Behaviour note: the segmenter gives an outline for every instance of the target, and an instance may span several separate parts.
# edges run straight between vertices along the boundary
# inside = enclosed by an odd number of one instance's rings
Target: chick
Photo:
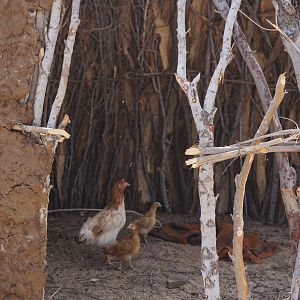
[[[134,224],[137,224],[139,228],[139,235],[140,233],[143,237],[145,244],[147,244],[147,236],[149,232],[153,229],[156,221],[156,209],[163,206],[158,202],[153,202],[148,212],[142,217],[134,222]]]
[[[127,262],[131,268],[132,269],[134,269],[131,262],[133,258],[137,255],[140,249],[140,243],[139,230],[138,225],[131,223],[126,227],[132,230],[130,237],[124,238],[119,240],[116,244],[109,247],[102,248],[104,252],[107,256],[107,260],[110,265],[110,257],[115,257],[118,261],[119,259],[119,270],[121,270],[122,262]]]

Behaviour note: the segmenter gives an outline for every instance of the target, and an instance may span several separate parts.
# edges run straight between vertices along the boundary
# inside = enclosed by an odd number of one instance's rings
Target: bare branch
[[[70,23],[68,36],[65,44],[64,57],[61,74],[61,77],[56,97],[52,106],[50,114],[47,125],[49,127],[55,128],[60,111],[64,98],[67,87],[72,56],[76,35],[77,30],[80,23],[79,15],[80,5],[81,0],[72,0],[72,10],[71,19]]]
[[[200,79],[200,72],[194,79],[191,83],[185,78],[181,77],[179,74],[175,74],[176,79],[180,86],[187,96],[192,111],[194,122],[195,122],[198,134],[199,134],[203,125],[202,123],[203,115],[203,110],[201,106],[197,89],[197,84]]]
[[[33,125],[40,126],[41,124],[44,103],[47,86],[54,55],[55,48],[60,27],[60,21],[62,9],[62,0],[54,0],[52,5],[51,14],[48,31],[45,31],[44,37],[45,47],[40,49],[40,60],[38,80],[34,100],[34,116]]]
[[[177,3],[177,7],[178,15],[177,19],[178,25],[177,29],[178,49],[178,57],[177,74],[182,78],[186,79],[186,42],[185,21],[185,14],[186,0],[178,0]]]
[[[226,20],[224,32],[223,37],[223,41],[221,53],[219,62],[210,81],[204,101],[204,110],[208,112],[212,112],[215,108],[215,102],[216,94],[218,89],[218,85],[223,82],[224,74],[227,66],[233,58],[231,50],[231,43],[233,31],[233,26],[236,20],[237,15],[241,2],[240,0],[235,0],[237,1],[232,1],[230,9]]]

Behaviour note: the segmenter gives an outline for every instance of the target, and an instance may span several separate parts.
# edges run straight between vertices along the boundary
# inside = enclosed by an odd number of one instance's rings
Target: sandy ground
[[[121,272],[113,266],[107,266],[104,261],[104,256],[99,249],[76,242],[76,236],[81,225],[88,216],[77,216],[73,213],[61,215],[51,215],[49,219],[48,236],[49,240],[48,247],[48,258],[46,294],[46,299],[78,299],[82,300],[97,299],[152,299],[157,300],[170,299],[204,299],[200,267],[200,252],[198,246],[182,245],[167,242],[151,237],[147,246],[142,244],[141,253],[134,261],[135,271],[125,266]],[[245,230],[258,233],[264,240],[277,243],[277,249],[273,257],[265,259],[261,265],[247,264],[248,279],[251,292],[251,299],[259,300],[287,299],[291,278],[291,265],[290,246],[288,238],[288,229],[276,226],[269,226],[247,221]],[[235,282],[232,263],[220,261],[220,270],[222,299],[236,299]],[[168,278],[178,274],[189,278],[191,283],[172,289],[167,288]],[[171,216],[159,215],[160,221],[194,221],[196,218],[184,218],[180,216]],[[128,216],[128,222],[133,216]]]

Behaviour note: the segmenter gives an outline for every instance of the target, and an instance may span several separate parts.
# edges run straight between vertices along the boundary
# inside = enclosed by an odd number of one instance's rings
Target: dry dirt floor
[[[91,214],[87,212],[84,216],[74,213],[53,214],[49,215],[48,230],[48,257],[46,293],[45,299],[62,300],[119,299],[164,300],[187,299],[204,299],[200,267],[200,251],[198,246],[184,245],[175,244],[151,237],[147,246],[143,244],[140,253],[133,262],[134,271],[124,265],[122,271],[118,271],[116,266],[106,266],[104,254],[97,248],[78,243],[76,237],[81,225]],[[246,231],[256,233],[262,237],[265,241],[277,243],[277,249],[274,256],[263,260],[262,264],[247,264],[248,281],[251,292],[251,299],[260,300],[287,299],[291,280],[291,265],[290,244],[288,238],[288,229],[284,227],[263,225],[259,223],[248,221],[246,225]],[[236,299],[235,282],[232,263],[220,261],[220,270],[222,299]],[[168,278],[179,275],[189,279],[189,283],[179,287],[171,289],[167,287]],[[171,221],[186,222],[196,221],[196,217],[186,217],[178,215],[167,216],[162,214],[157,217],[163,222]],[[134,219],[135,215],[128,215],[128,221]]]

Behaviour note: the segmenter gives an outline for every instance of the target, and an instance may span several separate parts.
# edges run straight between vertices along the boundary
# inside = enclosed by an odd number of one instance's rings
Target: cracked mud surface
[[[45,266],[45,259],[46,251],[45,247],[47,238],[46,234],[45,217],[47,212],[48,200],[48,194],[43,191],[44,187],[41,183],[45,182],[48,175],[51,171],[51,154],[44,146],[38,145],[28,137],[24,136],[19,132],[11,132],[4,127],[0,127],[0,225],[1,229],[0,234],[0,299],[23,299],[40,300],[45,280],[43,273]],[[35,294],[39,290],[39,295]]]
[[[35,29],[35,14],[39,1],[19,0],[10,0],[8,1],[0,1],[0,67],[1,71],[0,78],[0,92],[1,108],[0,121],[21,121],[28,124],[33,120],[32,104],[22,102],[26,97],[29,92],[34,66],[38,61],[39,46],[38,35]]]

